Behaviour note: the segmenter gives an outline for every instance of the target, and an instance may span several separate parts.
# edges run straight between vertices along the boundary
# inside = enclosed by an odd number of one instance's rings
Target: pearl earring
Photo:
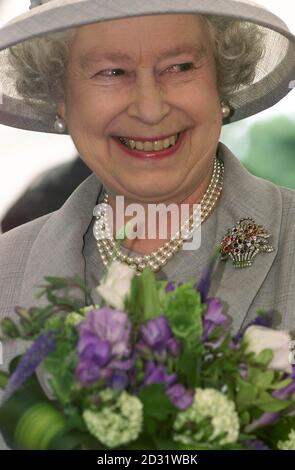
[[[57,115],[56,114],[56,119],[54,123],[54,128],[57,133],[64,133],[66,129],[66,125],[64,120]]]
[[[229,117],[231,113],[231,109],[229,105],[227,103],[223,102],[221,104],[221,111],[223,118],[225,118]]]

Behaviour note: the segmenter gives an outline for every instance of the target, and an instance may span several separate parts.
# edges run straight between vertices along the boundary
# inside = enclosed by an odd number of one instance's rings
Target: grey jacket
[[[270,243],[275,247],[275,252],[258,254],[252,267],[239,269],[233,267],[231,260],[220,262],[218,282],[213,283],[210,293],[220,298],[233,318],[235,327],[239,328],[255,316],[258,308],[271,309],[279,312],[282,316],[281,322],[277,326],[283,329],[295,329],[295,191],[278,186],[250,174],[228,148],[220,143],[219,156],[224,160],[225,174],[223,193],[214,212],[209,218],[207,227],[217,244],[222,239],[227,229],[233,226],[242,217],[251,217],[266,228],[271,235]],[[68,276],[77,273],[83,277],[85,273],[85,260],[82,253],[86,233],[92,219],[92,212],[102,185],[93,173],[80,185],[60,209],[17,228],[0,236],[0,319],[6,316],[15,318],[14,306],[19,305],[26,307],[44,304],[42,298],[37,302],[33,295],[45,276]],[[24,344],[18,340],[8,341],[3,346],[4,363],[2,367],[6,370],[11,359],[17,354],[23,352]],[[180,267],[180,272],[186,269],[185,265]],[[192,262],[196,255],[191,253]]]

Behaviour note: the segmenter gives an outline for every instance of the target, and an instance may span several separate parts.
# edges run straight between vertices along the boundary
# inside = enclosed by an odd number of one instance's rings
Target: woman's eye
[[[115,76],[114,77],[121,75],[122,74],[117,75],[117,71],[125,73],[123,69],[116,68],[118,69],[107,69],[99,72],[95,74],[96,76],[99,75],[109,77]]]
[[[176,64],[172,66],[167,69],[168,70],[179,68],[180,68],[182,72],[190,71],[191,70],[195,68],[194,63],[184,63],[180,64]]]

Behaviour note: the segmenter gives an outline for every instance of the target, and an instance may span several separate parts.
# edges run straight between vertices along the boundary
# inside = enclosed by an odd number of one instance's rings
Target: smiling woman
[[[181,282],[199,278],[217,244],[221,255],[213,278],[212,295],[221,298],[236,330],[255,317],[259,307],[281,313],[281,327],[295,328],[295,192],[252,176],[227,148],[219,142],[222,125],[243,119],[273,105],[290,92],[290,84],[295,76],[295,39],[281,19],[249,1],[221,0],[204,5],[203,1],[190,2],[157,0],[151,3],[123,0],[111,4],[94,0],[46,0],[0,30],[0,66],[4,94],[0,110],[0,122],[6,125],[50,133],[69,134],[81,157],[93,173],[72,195],[60,210],[18,228],[0,237],[0,298],[1,316],[13,316],[14,305],[30,306],[37,301],[33,297],[34,287],[46,276],[68,276],[77,273],[83,276],[95,299],[97,285],[111,256],[132,266],[138,275],[147,265],[159,278]],[[140,212],[143,232],[138,231],[124,241],[119,250],[115,243],[118,229],[131,220],[135,210]],[[156,203],[167,211],[156,224],[155,237],[150,236],[149,208]],[[180,220],[181,237],[176,236],[172,222],[174,216],[184,205],[188,208],[187,220]],[[202,239],[197,248],[187,249],[185,241],[201,228]],[[9,346],[7,363],[15,353],[14,346]],[[117,201],[118,195],[125,197],[122,206]],[[199,203],[200,214],[197,221],[195,208]],[[98,236],[101,229],[107,237]]]

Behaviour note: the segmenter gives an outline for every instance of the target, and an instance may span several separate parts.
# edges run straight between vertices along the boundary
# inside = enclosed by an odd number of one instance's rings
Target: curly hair
[[[257,67],[260,61],[264,56],[266,52],[264,38],[266,33],[261,27],[249,22],[240,21],[218,16],[204,16],[205,21],[207,22],[213,43],[217,74],[217,81],[219,93],[221,100],[230,102],[230,97],[237,90],[253,83],[255,78]]]
[[[11,67],[17,93],[32,107],[36,101],[41,102],[50,114],[56,113],[57,104],[65,99],[66,76],[69,58],[69,50],[77,29],[73,28],[64,31],[55,33],[42,37],[34,38],[8,48],[8,61]],[[215,16],[202,16],[208,26],[212,42],[216,64],[218,91],[221,100],[229,102],[232,94],[241,87],[251,84],[255,78],[256,68],[265,51],[263,38],[265,34],[259,26],[246,22],[242,22],[228,18]]]

